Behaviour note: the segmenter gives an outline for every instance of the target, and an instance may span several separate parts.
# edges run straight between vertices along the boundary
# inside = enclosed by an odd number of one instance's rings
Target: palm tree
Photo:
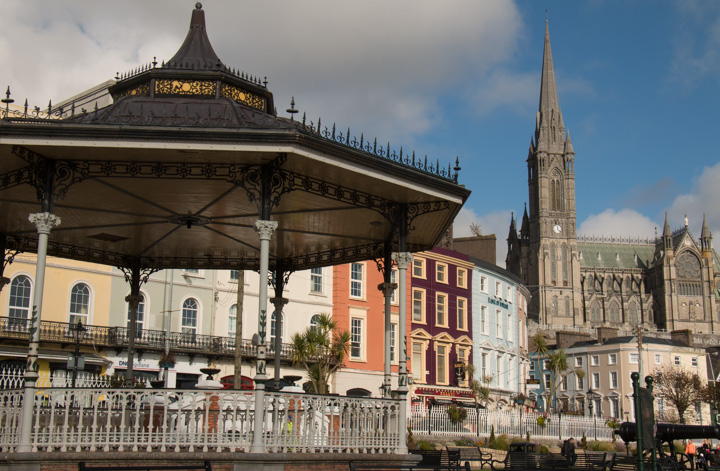
[[[343,361],[349,350],[350,340],[350,334],[346,331],[337,332],[337,323],[327,314],[320,314],[315,324],[307,329],[302,333],[296,333],[291,340],[294,348],[293,359],[293,364],[302,364],[305,368],[312,387],[312,392],[319,394],[327,394],[330,376],[343,365]]]
[[[543,386],[546,391],[547,399],[546,410],[549,409],[551,403],[564,379],[569,375],[573,373],[580,378],[585,378],[585,371],[579,368],[573,370],[569,365],[566,353],[563,349],[557,350],[550,350],[544,337],[539,331],[531,340],[532,345],[537,352],[538,359],[541,362],[539,370],[543,369],[549,372],[550,376],[550,382],[549,386],[543,381]]]

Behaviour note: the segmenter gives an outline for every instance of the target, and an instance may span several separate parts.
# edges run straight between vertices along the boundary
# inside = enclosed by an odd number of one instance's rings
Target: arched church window
[[[556,268],[556,248],[554,243],[550,245],[550,260],[551,282],[554,287],[557,279]]]
[[[627,320],[630,325],[635,325],[639,324],[639,312],[638,307],[636,303],[632,302],[628,307],[628,313]]]
[[[619,306],[616,302],[612,302],[610,305],[609,312],[610,322],[616,323],[620,323],[620,310]]]
[[[550,184],[551,210],[554,211],[563,211],[563,205],[562,177],[557,170],[553,175]]]
[[[596,301],[592,303],[590,310],[590,320],[594,322],[600,322],[601,320],[601,311],[600,304]]]
[[[572,316],[571,308],[570,305],[570,301],[569,297],[565,297],[564,303],[565,305],[565,315],[568,316]]]
[[[566,244],[562,244],[562,268],[563,286],[568,286],[568,252]]]
[[[558,300],[557,296],[554,296],[553,299],[552,304],[552,308],[553,316],[556,317],[558,316]]]

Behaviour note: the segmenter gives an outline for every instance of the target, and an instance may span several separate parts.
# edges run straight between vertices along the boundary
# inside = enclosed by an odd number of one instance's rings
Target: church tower
[[[546,20],[539,109],[536,116],[536,126],[528,154],[529,214],[524,215],[519,243],[516,236],[509,245],[508,261],[512,259],[519,250],[524,261],[509,268],[526,283],[532,295],[528,313],[542,324],[571,325],[584,325],[583,317],[580,270],[577,243],[575,201],[574,152],[570,136],[566,131],[558,99],[551,49],[548,24]]]

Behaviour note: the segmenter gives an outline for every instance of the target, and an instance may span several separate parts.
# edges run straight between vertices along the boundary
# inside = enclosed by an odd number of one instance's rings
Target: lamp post
[[[589,388],[588,391],[588,395],[589,407],[590,413],[593,418],[594,428],[594,433],[595,441],[597,441],[597,436],[596,417],[593,411],[594,407],[594,394],[595,394],[591,388]]]
[[[80,357],[80,342],[84,339],[87,329],[82,323],[83,322],[79,318],[77,324],[70,324],[70,330],[75,342],[75,347],[72,380],[71,387],[75,389],[77,376],[79,359]]]

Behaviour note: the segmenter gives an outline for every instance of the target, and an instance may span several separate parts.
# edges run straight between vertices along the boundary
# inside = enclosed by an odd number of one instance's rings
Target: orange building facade
[[[333,266],[333,317],[340,330],[346,330],[350,333],[351,343],[344,367],[334,375],[335,392],[343,394],[380,397],[384,375],[385,353],[385,303],[383,293],[377,286],[384,282],[383,275],[375,261],[369,261]],[[391,328],[390,353],[393,390],[397,389],[400,350],[402,346],[400,339],[399,292],[395,289],[391,301]],[[410,326],[411,297],[410,284],[410,271],[408,269],[406,303],[405,326]],[[390,282],[398,284],[398,270],[393,268]],[[409,327],[406,331],[406,346],[409,338]]]

